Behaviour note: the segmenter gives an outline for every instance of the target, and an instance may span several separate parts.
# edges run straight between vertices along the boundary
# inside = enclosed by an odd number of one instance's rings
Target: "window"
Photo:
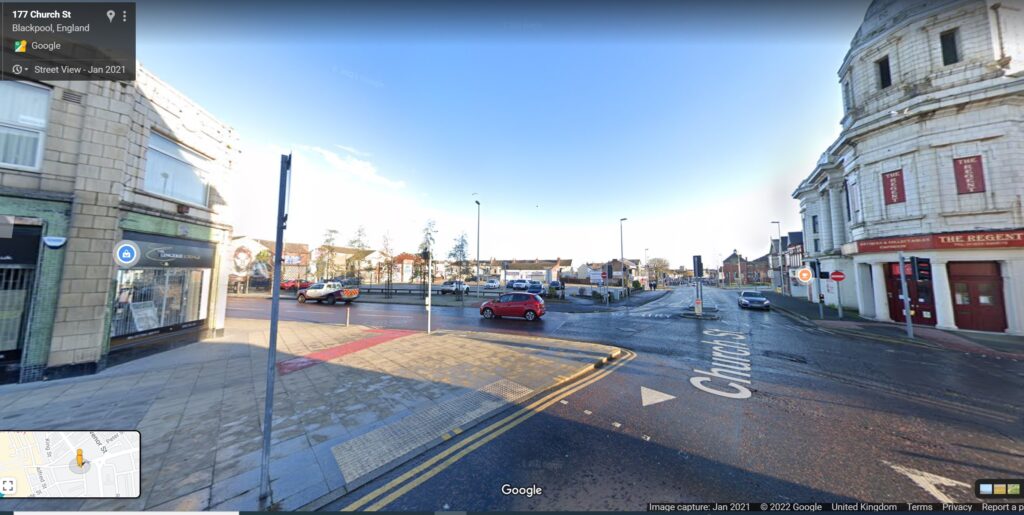
[[[940,34],[940,41],[942,53],[943,65],[946,66],[959,62],[960,58],[957,43],[957,39],[958,29],[951,29]]]
[[[813,240],[813,247],[815,253],[820,252],[820,240],[816,238],[816,239]]]
[[[847,221],[851,221],[851,207],[850,196],[849,185],[848,181],[844,180],[843,189],[845,199],[846,215]]]
[[[1,81],[0,86],[0,166],[31,170],[39,170],[42,159],[50,91],[42,87],[14,81]]]
[[[849,207],[852,212],[852,220],[855,224],[863,221],[862,214],[862,207],[860,187],[859,182],[853,182],[848,184],[848,197]]]
[[[812,215],[812,233],[816,234],[819,232],[818,215]]]
[[[146,167],[144,187],[146,191],[186,202],[203,206],[207,205],[208,188],[205,178],[209,164],[208,160],[168,139],[156,133],[151,133]]]
[[[889,58],[887,56],[876,61],[876,65],[878,74],[878,83],[880,89],[884,89],[892,85],[890,66]]]
[[[851,85],[850,81],[846,80],[843,84],[843,96],[844,108],[847,112],[853,109],[853,101]]]

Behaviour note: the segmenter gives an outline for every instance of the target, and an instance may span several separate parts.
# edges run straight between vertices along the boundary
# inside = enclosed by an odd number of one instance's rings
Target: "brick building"
[[[932,260],[931,279],[909,282],[912,321],[931,326],[1024,334],[1024,215],[1020,200],[1024,194],[1024,130],[1019,122],[1024,116],[1024,15],[1019,4],[978,0],[876,0],[871,3],[838,73],[845,110],[840,136],[823,154],[816,167],[792,195],[800,201],[803,221],[804,249],[808,262],[820,261],[823,271],[843,270],[848,277],[844,282],[822,281],[826,303],[835,304],[840,288],[843,304],[880,321],[903,321],[898,253]],[[812,299],[819,295],[812,280]]]
[[[0,82],[0,241],[0,382],[29,381],[98,371],[108,364],[183,341],[191,341],[223,329],[228,272],[226,256],[231,229],[224,221],[226,207],[222,191],[237,152],[234,132],[179,93],[140,67],[136,82]],[[129,239],[137,246],[138,262],[130,268],[116,268],[112,254],[116,242]]]

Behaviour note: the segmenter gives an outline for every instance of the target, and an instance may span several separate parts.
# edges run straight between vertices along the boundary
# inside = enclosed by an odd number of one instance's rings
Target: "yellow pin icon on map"
[[[76,460],[76,462],[79,468],[82,468],[84,464],[83,450],[81,449],[77,449]]]

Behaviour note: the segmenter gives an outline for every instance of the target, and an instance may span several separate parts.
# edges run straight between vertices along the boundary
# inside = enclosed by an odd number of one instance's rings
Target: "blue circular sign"
[[[130,267],[138,262],[140,251],[138,246],[135,242],[127,240],[123,240],[114,246],[113,256],[115,263],[123,267]]]

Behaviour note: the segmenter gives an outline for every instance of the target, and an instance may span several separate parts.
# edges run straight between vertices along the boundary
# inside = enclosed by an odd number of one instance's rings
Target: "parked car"
[[[742,291],[738,297],[738,304],[741,309],[752,308],[770,310],[770,301],[761,293],[757,291]]]
[[[463,293],[469,293],[469,286],[461,281],[445,281],[442,285],[440,289],[441,294],[454,293],[461,291]]]
[[[497,299],[486,301],[480,307],[480,313],[485,319],[499,318],[504,316],[521,317],[531,321],[539,319],[545,314],[545,302],[540,296],[529,293],[507,293],[502,295]]]
[[[332,305],[339,301],[349,304],[359,296],[360,292],[358,287],[347,287],[339,282],[331,281],[312,284],[308,288],[300,289],[297,295],[297,301],[304,304],[308,301],[325,302],[330,305]]]
[[[303,280],[286,280],[280,283],[280,290],[298,290],[308,288],[313,284],[309,281]]]
[[[489,279],[486,283],[484,287],[484,288],[489,290],[492,289],[500,289],[500,282],[496,279]]]
[[[549,287],[552,288],[556,290],[564,290],[564,284],[559,281],[552,281],[549,283]]]
[[[511,282],[511,288],[514,290],[526,290],[528,286],[528,282],[525,280],[519,279]]]
[[[536,294],[541,296],[545,296],[547,294],[547,290],[544,288],[542,283],[538,281],[534,281],[530,280],[527,287],[527,292],[532,294]]]

